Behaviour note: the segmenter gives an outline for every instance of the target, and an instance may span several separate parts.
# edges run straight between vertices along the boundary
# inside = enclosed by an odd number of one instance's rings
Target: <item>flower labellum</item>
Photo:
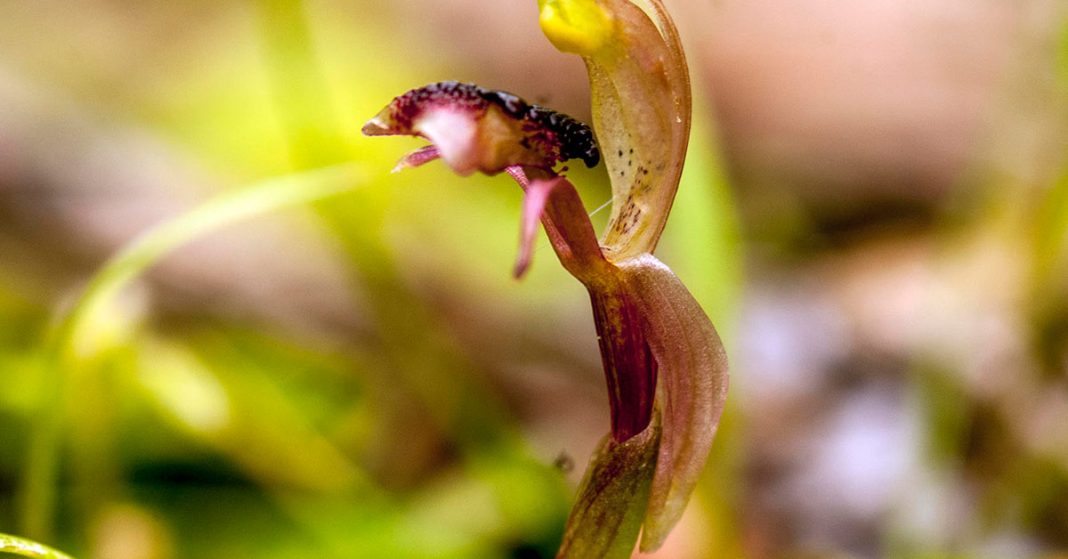
[[[433,145],[410,154],[401,161],[399,168],[419,166],[439,156],[457,173],[465,176],[477,171],[492,175],[516,165],[550,169],[560,162],[575,158],[582,159],[588,167],[595,167],[601,158],[591,130],[587,126],[566,115],[528,103],[516,96],[505,92],[490,90],[471,84],[447,81],[414,89],[396,98],[361,129],[365,135],[415,135],[431,141]]]
[[[365,135],[417,135],[432,143],[403,157],[396,169],[415,167],[441,157],[458,174],[508,172],[524,190],[520,249],[515,268],[517,278],[529,267],[537,221],[541,223],[561,263],[589,291],[609,395],[611,430],[590,462],[567,526],[557,558],[629,558],[640,533],[643,552],[658,549],[682,514],[707,459],[724,404],[728,381],[726,355],[715,329],[699,305],[670,269],[652,255],[669,213],[680,178],[689,136],[691,108],[688,72],[677,32],[660,0],[647,0],[649,13],[629,0],[539,0],[541,28],[558,49],[583,55],[590,76],[597,144],[589,127],[567,116],[526,102],[514,95],[456,82],[443,82],[417,88],[396,98],[362,128]],[[602,149],[613,188],[613,208],[607,231],[599,241],[574,186],[553,167],[575,157],[593,168],[600,161]]]

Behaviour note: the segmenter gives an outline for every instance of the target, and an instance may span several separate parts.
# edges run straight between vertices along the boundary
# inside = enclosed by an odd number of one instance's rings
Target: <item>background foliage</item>
[[[363,140],[358,127],[396,94],[427,82],[456,78],[510,91],[589,120],[582,64],[554,51],[539,33],[534,2],[265,0],[226,3],[83,1],[0,3],[0,532],[31,536],[82,557],[113,559],[188,557],[549,558],[557,546],[578,475],[609,420],[587,296],[543,247],[523,283],[510,279],[521,197],[505,177],[458,179],[438,164],[390,176],[394,160],[416,144],[406,139]],[[659,253],[701,300],[729,344],[735,376],[728,412],[698,497],[660,557],[1060,557],[1068,553],[1068,15],[1060,0],[984,4],[960,0],[803,3],[678,1],[673,4],[690,51],[698,107],[688,167]],[[591,210],[609,198],[601,168],[569,173]]]

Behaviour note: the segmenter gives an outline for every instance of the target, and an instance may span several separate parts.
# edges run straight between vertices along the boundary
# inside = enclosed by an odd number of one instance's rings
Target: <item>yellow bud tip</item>
[[[556,48],[562,51],[587,56],[592,55],[609,41],[613,33],[613,21],[611,15],[604,10],[596,0],[539,0],[540,11],[539,22],[544,34]]]

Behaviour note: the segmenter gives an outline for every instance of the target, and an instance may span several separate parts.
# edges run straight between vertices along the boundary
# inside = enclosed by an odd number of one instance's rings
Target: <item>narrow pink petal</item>
[[[554,188],[565,179],[557,178],[548,180],[537,180],[530,184],[525,192],[521,217],[521,236],[519,252],[514,270],[514,277],[519,278],[523,276],[530,264],[538,226],[545,211],[545,207]]]
[[[505,170],[519,185],[525,191],[530,187],[530,182],[523,167],[518,165],[506,167]]]
[[[411,152],[400,159],[391,172],[395,173],[410,168],[414,168],[420,166],[437,159],[441,156],[439,149],[433,145],[429,145]]]
[[[528,231],[535,216],[540,216],[545,231],[562,265],[574,276],[587,286],[599,284],[607,274],[611,274],[613,268],[604,257],[586,210],[574,186],[565,178],[540,169],[514,166],[505,169],[524,189],[529,197],[533,194],[535,199],[524,202],[524,210],[522,230],[522,243],[526,244]],[[523,263],[525,249],[521,246],[517,267]]]
[[[728,385],[728,367],[724,348],[714,327],[697,302],[672,271],[653,256],[646,254],[618,264],[645,319],[647,340],[659,366],[660,385],[657,394],[658,405],[662,412],[663,433],[642,536],[641,550],[657,550],[681,516],[706,462],[723,409]]]

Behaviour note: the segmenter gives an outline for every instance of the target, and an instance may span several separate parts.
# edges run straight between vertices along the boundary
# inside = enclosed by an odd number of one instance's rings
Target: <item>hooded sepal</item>
[[[680,178],[689,138],[692,106],[688,69],[677,31],[660,0],[647,0],[652,12],[647,13],[629,0],[539,0],[541,11],[540,23],[547,37],[561,50],[581,55],[586,63],[590,79],[594,126],[612,185],[614,203],[608,228],[602,239],[610,259],[615,260],[653,252],[666,222]]]

